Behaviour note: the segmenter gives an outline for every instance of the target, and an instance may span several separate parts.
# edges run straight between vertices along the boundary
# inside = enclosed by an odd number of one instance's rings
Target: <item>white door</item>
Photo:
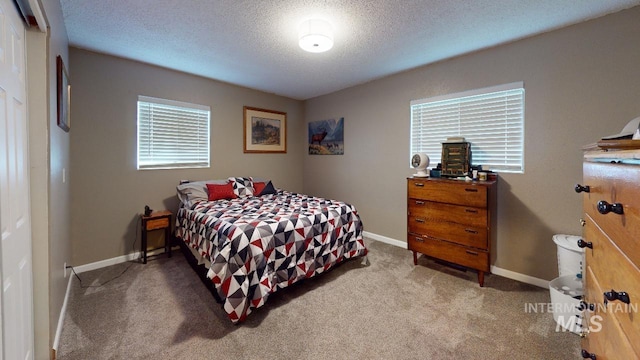
[[[0,335],[2,350],[0,356],[4,359],[34,359],[33,303],[30,205],[29,191],[28,132],[26,100],[26,89],[25,28],[23,22],[11,0],[0,0],[0,227],[1,241],[0,245],[2,289],[0,293],[0,303],[2,307]]]

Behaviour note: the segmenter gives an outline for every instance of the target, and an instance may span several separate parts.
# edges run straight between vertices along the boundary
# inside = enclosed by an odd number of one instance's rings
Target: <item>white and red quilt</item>
[[[176,236],[212,263],[206,276],[211,280],[224,308],[232,322],[243,321],[252,310],[265,304],[269,295],[298,281],[318,275],[347,259],[366,255],[367,251],[362,236],[363,226],[355,207],[347,203],[279,190],[276,194],[214,201],[199,201],[191,209],[181,208],[178,212],[176,220]]]

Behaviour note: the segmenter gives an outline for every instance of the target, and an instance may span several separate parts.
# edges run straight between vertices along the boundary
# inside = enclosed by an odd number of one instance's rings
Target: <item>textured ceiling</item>
[[[136,60],[297,99],[306,99],[329,93],[404,70],[566,26],[638,5],[639,0],[333,0],[60,0],[70,44],[76,47]],[[318,54],[304,52],[297,45],[297,28],[300,22],[310,17],[319,17],[328,20],[334,27],[335,46],[327,52]]]

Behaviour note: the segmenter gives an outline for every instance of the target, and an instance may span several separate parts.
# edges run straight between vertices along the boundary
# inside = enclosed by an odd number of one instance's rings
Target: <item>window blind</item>
[[[481,165],[492,170],[524,173],[524,97],[525,93],[522,82],[514,83],[414,101],[410,102],[411,110],[411,155],[417,152],[425,152],[430,158],[430,163],[434,168],[441,160],[442,144],[449,137],[464,137],[471,145],[472,165]]]
[[[137,109],[138,127],[138,169],[196,168],[209,167],[210,108],[206,106],[143,96],[139,96]]]

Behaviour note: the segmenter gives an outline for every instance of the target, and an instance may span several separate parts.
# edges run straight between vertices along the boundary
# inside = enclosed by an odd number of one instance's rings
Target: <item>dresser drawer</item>
[[[581,344],[581,348],[595,355],[598,360],[609,359],[638,359],[640,354],[632,345],[633,342],[628,339],[623,330],[616,319],[611,312],[605,309],[602,302],[602,295],[603,291],[590,267],[587,267],[585,274],[585,302],[595,305],[594,311],[584,311],[584,317],[582,323],[588,329],[586,337],[584,337]]]
[[[584,212],[589,215],[616,244],[630,259],[635,265],[640,266],[640,197],[637,190],[640,186],[640,167],[628,165],[585,162],[583,167],[584,173],[584,185],[590,186],[590,193],[584,193]],[[598,212],[597,203],[603,200],[611,204],[616,203],[622,204],[623,214],[619,215],[612,212],[602,214]]]
[[[486,251],[471,249],[467,247],[439,240],[413,233],[408,233],[408,246],[409,250],[420,252],[420,253],[477,270],[489,272],[489,253]]]
[[[169,225],[169,217],[163,217],[165,218],[151,219],[146,221],[146,230],[151,231],[149,230],[162,229],[167,228]]]
[[[594,294],[596,303],[604,305],[604,292],[614,290],[618,292],[625,291],[629,296],[631,304],[627,305],[619,301],[609,301],[608,314],[617,319],[632,344],[637,344],[636,351],[640,352],[640,313],[634,310],[640,309],[640,271],[620,250],[611,240],[608,236],[599,229],[591,217],[587,216],[584,231],[584,240],[592,243],[593,249],[586,249],[586,262],[602,290],[601,294]]]
[[[413,178],[408,180],[408,197],[414,199],[423,200],[482,208],[487,208],[487,187],[476,182],[467,182],[456,180],[445,180],[433,181],[428,178],[422,179],[417,179]]]
[[[488,227],[488,218],[487,209],[454,205],[446,204],[415,199],[409,199],[408,202],[409,215],[425,219],[437,221],[446,221],[468,225],[474,227]]]
[[[408,216],[408,232],[418,234],[425,234],[430,237],[445,240],[459,244],[487,250],[487,227],[480,228],[444,221],[436,221],[414,216]]]

